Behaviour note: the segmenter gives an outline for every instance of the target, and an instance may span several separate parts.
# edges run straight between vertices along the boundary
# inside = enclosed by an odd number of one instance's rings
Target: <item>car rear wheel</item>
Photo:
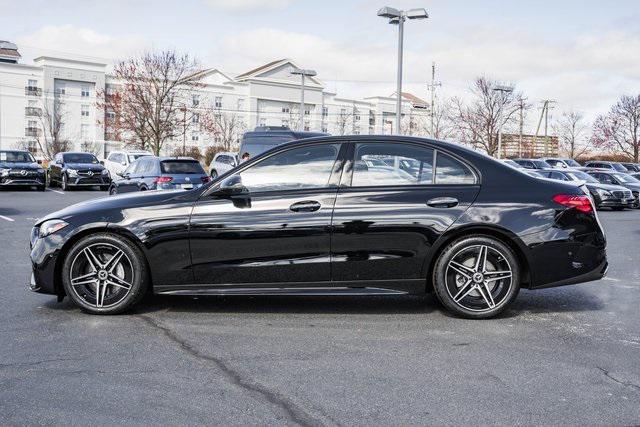
[[[67,295],[84,311],[94,314],[117,314],[128,310],[140,301],[145,294],[148,284],[147,270],[143,255],[139,249],[127,240],[117,235],[106,233],[100,233],[83,238],[75,244],[69,252],[65,259],[62,270],[62,280]]]
[[[458,239],[446,247],[439,256],[433,272],[433,284],[436,295],[445,308],[459,316],[476,319],[489,318],[497,315],[507,308],[518,294],[520,286],[520,268],[516,257],[512,250],[501,242],[493,238],[485,236],[472,236]]]

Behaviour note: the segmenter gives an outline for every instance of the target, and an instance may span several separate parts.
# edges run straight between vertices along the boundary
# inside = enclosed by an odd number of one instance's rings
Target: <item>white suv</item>
[[[218,152],[214,157],[209,167],[209,174],[213,180],[235,167],[239,164],[237,154],[230,152]]]
[[[125,170],[128,166],[139,158],[145,156],[149,156],[153,154],[147,151],[139,150],[125,150],[121,151],[111,151],[104,161],[104,166],[109,172],[112,179],[117,179],[117,174]]]

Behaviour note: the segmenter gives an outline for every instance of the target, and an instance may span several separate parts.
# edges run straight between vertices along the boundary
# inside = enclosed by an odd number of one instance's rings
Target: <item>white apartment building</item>
[[[74,150],[93,151],[100,157],[121,146],[121,142],[112,140],[104,125],[112,112],[105,112],[95,96],[103,91],[108,94],[117,88],[117,82],[107,72],[107,64],[81,60],[44,56],[34,59],[33,64],[22,64],[16,45],[0,41],[0,149],[21,148],[28,149],[38,155],[38,139],[43,137],[46,124],[43,115],[61,108],[62,136],[72,142]],[[200,129],[198,111],[213,107],[239,116],[248,131],[258,126],[287,126],[298,129],[301,86],[300,76],[291,74],[292,70],[302,68],[292,60],[283,59],[263,65],[233,78],[218,69],[209,69],[204,72],[201,86],[193,97],[192,108],[195,115],[186,133],[187,147],[196,146],[202,150],[218,142]],[[395,134],[395,96],[374,96],[359,100],[343,98],[327,90],[319,78],[307,77],[305,83],[304,129],[335,134]],[[428,106],[424,100],[407,93],[403,94],[403,132],[414,134],[424,134],[428,115]],[[183,144],[183,137],[164,146],[167,152]]]

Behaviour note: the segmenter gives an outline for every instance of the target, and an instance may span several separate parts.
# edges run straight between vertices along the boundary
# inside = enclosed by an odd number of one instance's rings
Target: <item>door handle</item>
[[[313,212],[319,210],[321,206],[320,202],[314,201],[302,201],[294,203],[290,206],[290,210],[294,212]]]
[[[427,205],[431,207],[440,207],[449,208],[457,206],[459,202],[458,199],[451,197],[437,197],[439,198],[434,198],[427,201]]]

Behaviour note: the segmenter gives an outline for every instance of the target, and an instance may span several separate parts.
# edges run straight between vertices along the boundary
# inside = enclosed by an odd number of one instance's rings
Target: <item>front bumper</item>
[[[68,177],[67,182],[67,186],[105,186],[110,185],[111,179],[107,176],[95,175],[91,177],[76,176],[78,177]]]
[[[606,199],[601,199],[597,207],[618,207],[633,208],[636,203],[636,198],[626,199],[618,199],[608,198]]]
[[[45,178],[43,174],[42,176],[21,178],[17,177],[6,177],[0,178],[0,186],[4,187],[33,186],[41,186],[45,185]]]

